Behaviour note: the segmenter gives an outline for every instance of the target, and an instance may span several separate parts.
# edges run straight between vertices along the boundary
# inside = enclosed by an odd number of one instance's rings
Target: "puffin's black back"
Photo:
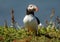
[[[35,16],[35,17],[37,21],[39,25],[40,23],[39,19]]]

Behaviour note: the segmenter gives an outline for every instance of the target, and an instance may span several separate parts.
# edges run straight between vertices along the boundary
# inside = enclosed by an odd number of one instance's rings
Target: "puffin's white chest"
[[[25,23],[30,23],[30,24],[35,22],[36,24],[37,22],[34,16],[32,15],[26,15],[23,20],[24,23],[27,24]]]
[[[37,24],[38,26],[36,18],[32,15],[26,15],[23,20],[24,23],[27,28],[30,28],[37,29]]]

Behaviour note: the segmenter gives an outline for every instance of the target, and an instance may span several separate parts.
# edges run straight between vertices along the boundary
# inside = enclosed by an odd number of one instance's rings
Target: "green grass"
[[[6,28],[0,27],[0,42],[13,42],[15,39],[20,40],[25,38],[26,40],[26,38],[30,39],[29,42],[60,42],[60,30],[58,30],[54,28],[53,29],[50,27],[45,27],[47,28],[43,27],[39,27],[38,30],[38,32],[39,36],[34,36],[36,35],[32,32],[27,32],[27,30],[25,29],[19,29],[17,30],[13,28]],[[31,39],[27,37],[31,36]],[[18,42],[18,41],[17,40],[17,42]]]

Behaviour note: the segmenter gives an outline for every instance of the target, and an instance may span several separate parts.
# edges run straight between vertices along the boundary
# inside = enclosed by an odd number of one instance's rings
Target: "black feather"
[[[35,17],[37,21],[39,25],[40,23],[40,22],[38,18],[38,17],[35,16]]]

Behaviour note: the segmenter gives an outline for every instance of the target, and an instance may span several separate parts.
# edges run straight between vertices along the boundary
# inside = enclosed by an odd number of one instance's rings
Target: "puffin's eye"
[[[31,5],[30,7],[32,7]]]

